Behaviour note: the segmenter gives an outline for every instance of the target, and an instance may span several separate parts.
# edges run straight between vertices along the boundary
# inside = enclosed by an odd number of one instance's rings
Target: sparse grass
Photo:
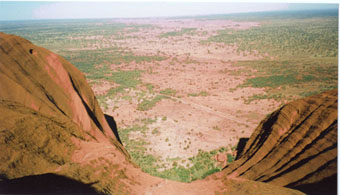
[[[146,111],[152,109],[156,104],[157,103],[163,99],[168,99],[169,97],[161,95],[157,95],[157,96],[150,100],[146,99],[145,99],[140,103],[137,105],[137,110],[142,111]]]
[[[158,119],[146,118],[141,120],[145,125],[148,125],[156,122],[157,120]]]
[[[282,57],[286,56],[299,57],[303,56],[306,57],[336,57],[338,52],[337,45],[338,39],[337,35],[338,31],[337,25],[338,21],[337,16],[335,17],[321,18],[316,18],[316,17],[308,19],[304,18],[290,18],[275,20],[267,20],[267,22],[258,27],[254,27],[246,30],[232,30],[228,29],[219,31],[218,35],[210,37],[207,41],[218,42],[222,42],[226,44],[236,44],[238,47],[237,52],[245,52],[253,53],[255,50],[261,54],[268,54],[272,56]]]
[[[317,91],[311,91],[309,92],[301,92],[299,95],[303,97],[306,97],[314,95],[321,93]],[[330,89],[332,89],[331,87]]]
[[[185,167],[177,165],[170,169],[159,173],[158,172],[156,176],[160,176],[160,177],[174,180],[184,182],[190,182],[199,179],[203,179],[207,176],[221,170],[221,167],[217,167],[215,163],[217,163],[216,162],[212,160],[212,157],[218,153],[220,151],[224,152],[223,151],[227,150],[226,148],[222,148],[222,149],[210,151],[211,152],[207,152],[200,150],[199,149],[199,153],[195,156],[188,159],[194,165]],[[235,159],[232,155],[229,159],[228,157],[228,163],[230,163]]]
[[[112,72],[112,74],[110,78],[116,83],[121,85],[122,86],[126,88],[134,88],[139,84],[142,82],[139,80],[141,71],[137,70],[133,70],[131,71],[122,71]]]
[[[133,161],[142,168],[143,171],[155,176],[182,182],[190,182],[198,179],[202,179],[209,175],[214,173],[220,171],[222,167],[218,167],[216,161],[212,158],[217,154],[231,149],[226,148],[222,147],[217,150],[206,152],[202,150],[199,150],[198,154],[188,159],[191,163],[186,165],[186,167],[184,167],[178,163],[182,162],[186,162],[179,157],[173,158],[167,158],[166,161],[168,164],[170,161],[172,167],[168,169],[161,171],[156,171],[160,168],[164,166],[159,159],[147,153],[146,145],[150,144],[144,141],[145,140],[139,138],[135,139],[129,139],[129,133],[134,131],[138,131],[142,132],[148,129],[146,125],[142,126],[137,125],[124,129],[119,129],[119,133],[124,144],[127,150],[131,156]],[[231,163],[235,158],[230,154],[228,156],[228,163]],[[152,130],[152,134],[158,134],[159,132],[157,128]],[[163,141],[169,142],[169,138],[167,138]],[[148,121],[149,119],[144,120]]]
[[[271,99],[277,100],[278,101],[282,99],[283,97],[283,95],[281,94],[269,94],[271,95],[263,94],[254,94],[254,95],[247,98],[244,102],[246,104],[248,104],[256,100]]]
[[[175,96],[177,92],[176,91],[176,90],[169,88],[163,90],[161,90],[160,93],[166,95],[171,96]]]
[[[158,135],[160,133],[158,129],[159,128],[156,128],[152,130],[152,134],[154,134]]]
[[[201,93],[191,93],[187,95],[190,96],[195,97],[200,96],[204,96],[204,97],[209,95],[208,92],[204,91],[199,92]]]
[[[183,28],[179,31],[173,31],[164,33],[159,36],[160,38],[164,38],[177,36],[181,36],[187,34],[191,35],[198,29],[194,28]]]
[[[128,95],[126,95],[122,97],[123,100],[132,101],[133,97]]]
[[[123,48],[115,48],[108,48],[92,50],[80,50],[76,51],[60,52],[64,57],[78,68],[83,72],[88,73],[88,77],[94,79],[98,79],[105,78],[105,75],[109,73],[109,69],[108,66],[112,64],[118,64],[136,62],[137,64],[146,62],[161,61],[167,58],[160,56],[137,56],[132,53],[126,53]],[[95,69],[96,65],[101,65],[105,67],[102,68],[96,68]]]
[[[104,107],[105,110],[108,109],[108,105],[106,101],[106,96],[96,96],[96,100],[97,99],[99,104],[103,107]]]
[[[152,84],[148,83],[144,84],[149,92],[149,93],[153,93],[154,86]]]
[[[119,93],[123,92],[126,87],[122,86],[121,86],[114,88],[110,88],[106,95],[108,97],[112,97],[118,94]],[[100,105],[102,105],[101,103]]]
[[[307,92],[311,89],[313,94],[327,90],[337,88],[337,72],[338,70],[336,58],[319,58],[318,60],[306,59],[298,59],[281,59],[273,61],[269,60],[245,61],[234,64],[234,66],[237,66],[248,69],[256,69],[251,78],[247,78],[244,83],[231,90],[231,92],[239,88],[249,87],[264,88],[267,94],[263,95],[253,95],[246,100],[246,104],[258,99],[290,100],[292,98],[304,97],[312,92]]]
[[[199,151],[198,155],[189,159],[193,164],[193,166],[187,166],[186,168],[180,165],[175,164],[176,160],[173,164],[173,168],[165,170],[161,172],[157,172],[156,175],[160,177],[177,181],[186,182],[190,182],[199,179],[203,179],[207,176],[221,170],[221,168],[216,166],[215,164],[216,162],[212,160],[211,159],[213,155],[207,152],[201,151]]]
[[[243,85],[241,86],[243,87],[247,87],[249,86],[257,88],[271,87],[274,88],[278,87],[282,85],[286,85],[297,84],[311,81],[316,79],[311,75],[307,75],[301,76],[303,78],[299,79],[297,77],[301,75],[292,74],[288,74],[286,75],[278,75],[266,76],[251,78],[247,79]]]
[[[177,161],[181,160],[181,158],[180,157],[176,157],[174,158],[167,158],[166,161],[172,161],[170,162]]]
[[[246,76],[247,78],[244,83],[230,90],[231,93],[238,88],[250,87],[261,88],[265,88],[266,95],[255,95],[246,100],[247,104],[256,99],[262,99],[289,100],[293,97],[295,98],[304,97],[311,94],[319,93],[326,90],[337,88],[338,56],[338,27],[337,29],[338,18],[336,13],[316,12],[310,12],[303,13],[293,12],[285,14],[283,13],[272,18],[268,15],[258,14],[252,14],[240,16],[227,16],[236,19],[245,20],[257,20],[263,22],[260,26],[251,28],[246,30],[235,30],[227,29],[219,31],[217,35],[209,38],[201,43],[218,42],[237,46],[236,52],[241,55],[247,53],[252,55],[265,57],[261,60],[241,61],[233,65],[243,68],[235,71],[221,70],[220,73],[227,73],[233,76]],[[271,60],[270,57],[276,57]]]

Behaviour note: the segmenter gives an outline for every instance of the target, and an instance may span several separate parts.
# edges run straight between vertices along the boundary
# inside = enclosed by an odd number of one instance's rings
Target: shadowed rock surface
[[[99,194],[95,189],[90,186],[93,184],[85,184],[66,177],[54,174],[48,173],[47,174],[27,176],[25,177],[9,180],[0,181],[0,193],[3,194],[61,194]]]
[[[111,129],[117,139],[117,142],[118,140],[121,145],[122,143],[122,142],[119,136],[118,132],[117,125],[113,117],[109,115],[105,114],[104,113],[105,118]]]
[[[236,160],[240,158],[240,156],[242,153],[249,139],[250,138],[240,138],[238,143],[237,146],[236,150],[237,150]]]
[[[284,106],[267,117],[256,129],[250,138],[237,161],[224,169],[225,173],[238,177],[259,181],[281,186],[287,186],[305,191],[309,194],[336,194],[337,154],[337,90],[332,90],[321,94],[294,101]],[[307,189],[314,186],[314,190]]]
[[[128,154],[115,136],[113,131],[108,124],[107,120],[101,110],[92,91],[81,72],[61,57],[43,48],[33,45],[28,41],[17,36],[0,33],[0,149],[0,175],[8,179],[3,182],[27,181],[17,178],[35,178],[34,175],[53,176],[63,177],[84,184],[84,190],[88,190],[88,184],[99,193],[108,194],[255,194],[261,195],[266,194],[303,194],[298,191],[282,187],[235,177],[229,169],[209,176],[202,180],[195,181],[191,183],[182,183],[166,180],[148,175],[131,162]],[[258,145],[255,150],[262,150],[266,143],[267,138],[278,135],[271,131],[261,137],[261,130],[256,129],[254,136],[248,142],[239,160],[245,159],[246,155],[251,160],[252,146]],[[57,180],[56,186],[63,186],[64,179]],[[47,188],[46,193],[53,193],[54,189]],[[261,126],[269,127],[275,123],[267,123]],[[309,150],[301,150],[302,157]],[[323,136],[328,137],[331,131]],[[115,120],[109,117],[111,122]]]

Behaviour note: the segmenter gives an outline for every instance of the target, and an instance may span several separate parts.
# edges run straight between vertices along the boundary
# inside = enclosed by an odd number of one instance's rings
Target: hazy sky
[[[321,9],[338,8],[338,4],[317,4],[313,3],[305,4],[269,3],[239,3],[217,2],[213,3],[203,2],[189,2],[153,1],[143,2],[139,1],[135,2],[83,2],[26,2],[2,1],[0,0],[0,20],[15,20],[38,19],[51,19],[74,18],[121,18],[156,17],[179,16],[205,15],[212,14],[221,14],[245,12],[284,10],[292,9],[296,10],[305,9]]]

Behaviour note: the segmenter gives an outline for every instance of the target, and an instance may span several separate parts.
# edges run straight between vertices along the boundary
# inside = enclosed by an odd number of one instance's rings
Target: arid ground
[[[199,150],[210,151],[225,147],[230,154],[236,155],[232,150],[237,144],[240,138],[249,136],[264,116],[270,113],[283,102],[266,99],[249,104],[245,104],[245,100],[250,96],[263,93],[262,89],[251,88],[235,89],[248,77],[237,73],[241,68],[233,66],[237,61],[261,59],[263,56],[236,54],[237,46],[227,46],[218,43],[202,44],[202,41],[215,34],[218,30],[226,28],[238,30],[243,30],[259,25],[255,22],[212,21],[198,21],[190,19],[181,20],[131,20],[116,21],[131,24],[139,24],[157,26],[153,28],[146,28],[137,32],[122,31],[122,36],[131,37],[118,42],[111,40],[120,47],[129,48],[135,55],[148,56],[160,55],[166,59],[157,62],[131,63],[113,64],[109,67],[114,71],[122,71],[143,70],[140,77],[140,82],[148,84],[139,86],[134,89],[124,91],[112,98],[105,98],[102,108],[107,113],[114,116],[120,129],[128,128],[134,125],[146,125],[145,132],[138,131],[129,133],[129,139],[144,140],[147,153],[156,157],[165,168],[171,168],[174,161],[178,161],[178,165],[192,166],[188,158],[196,156]],[[97,96],[104,95],[112,88],[116,87],[115,83],[105,82],[99,82],[91,86]],[[167,97],[147,108],[138,109],[138,105],[146,101],[153,101],[158,96]],[[171,32],[182,32],[184,29],[196,29],[172,37]],[[228,160],[225,158],[219,158],[222,162]],[[164,36],[167,32],[171,36]]]

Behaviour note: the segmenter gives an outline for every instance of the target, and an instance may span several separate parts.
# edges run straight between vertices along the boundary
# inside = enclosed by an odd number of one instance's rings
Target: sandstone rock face
[[[84,75],[67,61],[46,49],[35,46],[28,41],[19,37],[6,35],[2,33],[0,36],[1,61],[0,72],[0,82],[1,99],[19,102],[25,106],[43,114],[70,119],[90,135],[99,141],[104,141],[112,140],[114,143],[116,139],[108,125],[91,89],[87,84]]]
[[[225,168],[225,174],[230,174],[234,176],[268,183],[280,186],[287,186],[303,190],[309,193],[321,193],[314,190],[308,191],[307,187],[315,186],[327,194],[336,194],[337,152],[337,90],[332,90],[321,94],[291,102],[273,113],[260,123],[252,135],[246,145],[238,160],[229,166]],[[327,187],[319,185],[325,183]]]
[[[244,179],[232,178],[221,172],[210,176],[203,180],[187,183],[180,183],[150,176],[144,173],[130,161],[129,156],[112,131],[105,118],[109,119],[112,123],[112,118],[104,116],[91,89],[87,83],[82,73],[61,57],[45,49],[34,45],[22,38],[12,35],[0,33],[0,189],[0,193],[67,193],[136,194],[265,194],[303,194],[298,191],[282,187]]]
[[[114,134],[107,122],[90,87],[87,83],[83,74],[66,60],[47,50],[34,45],[20,37],[0,33],[0,143],[0,174],[2,178],[12,179],[32,175],[48,173],[58,173],[86,183],[93,182],[91,177],[83,177],[94,167],[83,167],[79,161],[84,162],[85,155],[88,160],[92,156],[83,143],[108,145],[114,148],[108,155],[115,155],[117,162],[129,164],[129,156]],[[117,171],[125,168],[120,166]]]

